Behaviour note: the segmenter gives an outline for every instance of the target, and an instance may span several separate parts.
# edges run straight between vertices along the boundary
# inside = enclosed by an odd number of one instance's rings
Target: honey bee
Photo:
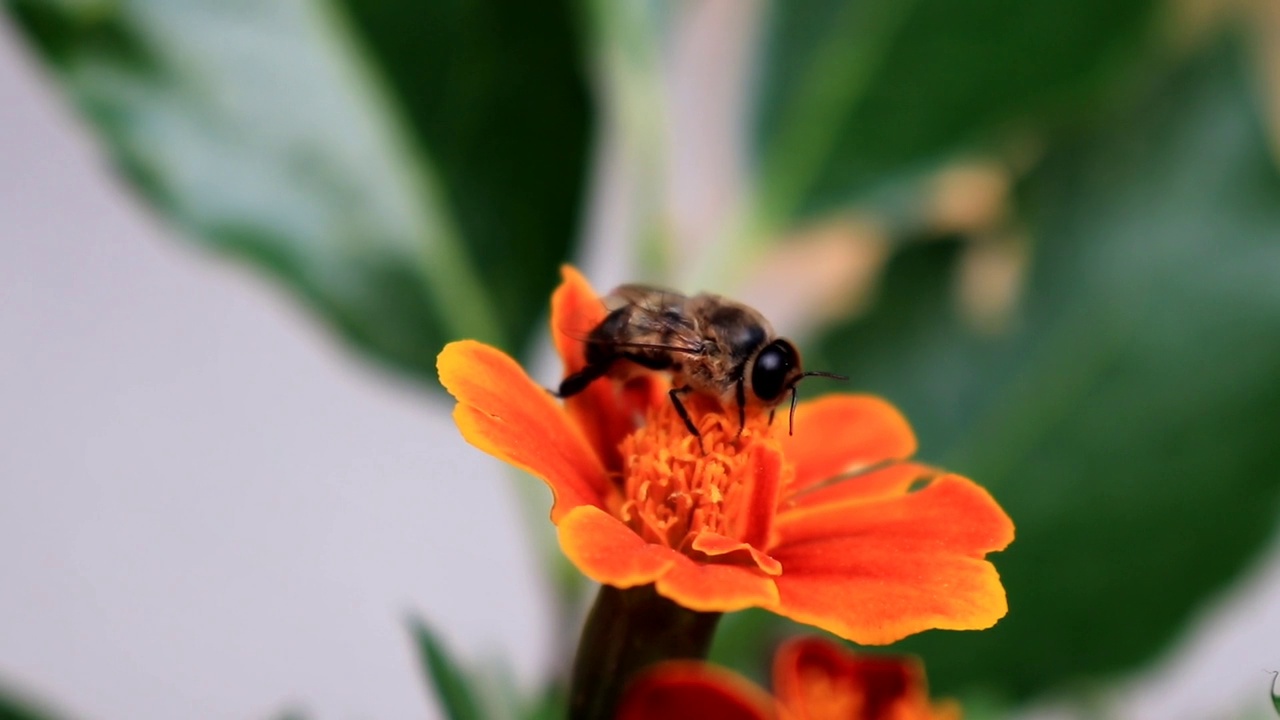
[[[615,289],[604,301],[610,312],[585,338],[586,366],[562,379],[556,394],[562,398],[572,397],[603,376],[623,380],[645,371],[667,372],[671,377],[670,401],[687,428],[701,442],[701,435],[680,398],[687,393],[700,393],[716,399],[725,409],[736,403],[741,434],[749,403],[770,409],[770,423],[785,393],[791,393],[789,431],[793,433],[797,383],[805,377],[818,376],[844,380],[848,378],[833,373],[802,370],[799,353],[792,341],[776,336],[770,324],[757,310],[717,295],[703,293],[690,297],[672,291],[632,283]]]

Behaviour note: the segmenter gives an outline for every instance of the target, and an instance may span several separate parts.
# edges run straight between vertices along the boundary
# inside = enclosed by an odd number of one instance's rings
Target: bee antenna
[[[807,371],[801,374],[801,378],[813,376],[822,377],[844,381],[850,380],[847,376],[829,372],[821,371]]]
[[[789,418],[789,434],[794,436],[794,417],[797,404],[797,388],[799,381],[806,377],[821,377],[845,381],[850,379],[846,376],[824,371],[806,371],[790,385],[791,394]]]
[[[794,418],[797,402],[797,389],[796,384],[792,384],[791,389],[791,396],[789,416],[789,435],[794,435]]]

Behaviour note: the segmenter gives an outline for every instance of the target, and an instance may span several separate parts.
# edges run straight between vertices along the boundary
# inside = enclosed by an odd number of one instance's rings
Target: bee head
[[[793,343],[783,338],[778,338],[764,346],[754,358],[751,369],[751,392],[761,401],[772,406],[777,405],[785,392],[791,391],[790,415],[791,431],[794,431],[794,414],[797,400],[796,385],[806,376],[818,376],[844,380],[849,378],[832,373],[817,371],[806,372],[802,370],[799,355]]]
[[[802,374],[798,352],[793,344],[786,339],[778,338],[765,346],[756,354],[751,370],[751,391],[761,401],[771,405],[777,403],[785,392],[794,386]]]

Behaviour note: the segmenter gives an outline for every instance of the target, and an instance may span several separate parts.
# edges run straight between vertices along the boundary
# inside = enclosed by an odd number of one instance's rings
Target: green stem
[[[573,668],[569,716],[570,720],[610,720],[614,717],[618,702],[629,681],[640,671],[657,662],[673,659],[704,659],[709,649],[721,613],[705,613],[689,610],[659,595],[652,585],[623,590],[603,585],[584,626]]]

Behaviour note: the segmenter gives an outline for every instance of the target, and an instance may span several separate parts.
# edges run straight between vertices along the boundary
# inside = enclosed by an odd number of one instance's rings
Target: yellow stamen
[[[751,494],[745,486],[753,478],[749,463],[750,449],[754,443],[776,443],[764,413],[749,413],[740,433],[736,413],[729,416],[697,398],[687,403],[701,435],[701,445],[669,403],[660,403],[649,409],[644,423],[621,442],[620,453],[624,461],[620,486],[622,497],[614,514],[648,541],[683,551],[700,531],[709,531],[740,540],[748,509],[745,505]]]

